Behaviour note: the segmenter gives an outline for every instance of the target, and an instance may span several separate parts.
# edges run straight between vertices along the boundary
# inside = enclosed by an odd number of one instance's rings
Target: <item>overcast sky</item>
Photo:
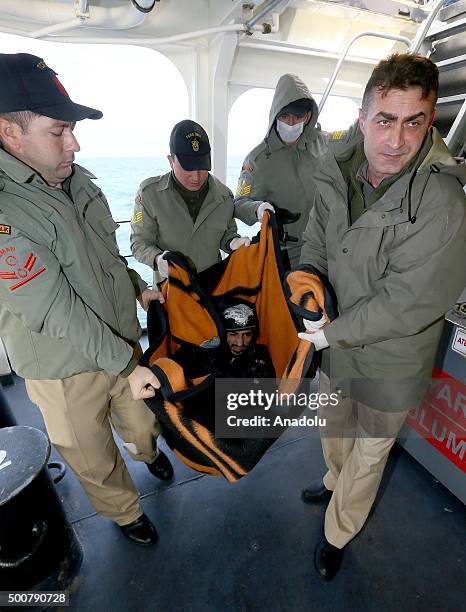
[[[162,54],[146,48],[115,45],[87,45],[52,43],[0,33],[0,53],[26,52],[42,57],[50,67],[54,69],[73,100],[102,110],[104,117],[97,121],[86,120],[79,123],[76,130],[83,156],[113,156],[124,157],[165,155],[168,151],[169,135],[173,124],[188,117],[188,95],[183,79],[175,66]],[[263,139],[268,121],[268,112],[273,94],[273,90],[250,90],[241,96],[235,103],[230,114],[229,127],[229,155],[244,155]],[[356,105],[348,99],[331,99],[320,119],[324,129],[330,130],[346,128],[356,117]],[[246,116],[249,125],[243,124]]]

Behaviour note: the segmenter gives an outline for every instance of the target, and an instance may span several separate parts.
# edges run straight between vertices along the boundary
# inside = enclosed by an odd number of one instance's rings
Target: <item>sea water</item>
[[[108,202],[114,219],[120,226],[116,231],[117,240],[121,254],[127,258],[129,266],[137,271],[148,284],[152,284],[152,270],[149,266],[140,263],[132,257],[130,247],[130,220],[133,213],[135,196],[141,182],[149,177],[167,173],[170,169],[166,157],[157,156],[151,157],[130,158],[114,157],[110,158],[102,157],[83,157],[79,156],[76,161],[96,176],[95,183],[100,187]],[[234,194],[241,168],[242,158],[238,157],[229,157],[227,163],[227,184]],[[248,227],[237,220],[239,234],[251,236],[257,233],[257,226]],[[146,313],[138,306],[138,316],[142,326],[146,328]]]

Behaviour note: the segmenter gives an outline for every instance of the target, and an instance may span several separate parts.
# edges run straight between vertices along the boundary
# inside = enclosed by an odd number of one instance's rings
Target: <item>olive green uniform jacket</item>
[[[234,218],[233,196],[230,190],[214,176],[208,175],[209,190],[194,222],[182,197],[173,186],[170,172],[160,176],[149,178],[142,182],[137,195],[131,226],[131,249],[135,258],[153,269],[155,265],[155,258],[164,251],[179,251],[189,258],[199,272],[213,265],[221,259],[220,249],[228,253],[232,252],[229,246],[232,239],[238,236],[236,225]],[[156,270],[154,274],[154,283],[159,282],[162,278]]]
[[[50,188],[33,169],[0,149],[0,334],[4,341],[14,370],[23,377],[31,379],[63,379],[78,373],[105,370],[113,374],[129,374],[137,363],[132,353],[140,335],[140,328],[136,315],[136,298],[147,286],[119,254],[115,236],[117,225],[113,220],[107,203],[101,191],[89,178],[96,178],[75,164],[69,184],[70,197],[65,190]]]
[[[285,230],[292,236],[298,238],[298,242],[287,242],[287,249],[292,266],[298,263],[302,244],[302,237],[314,199],[315,191],[315,184],[313,176],[317,166],[317,161],[328,149],[329,135],[321,131],[316,124],[318,112],[317,106],[305,84],[296,75],[286,74],[278,80],[269,115],[269,123],[266,136],[263,141],[248,154],[244,161],[235,197],[235,216],[250,226],[257,222],[257,209],[262,202],[266,201],[296,213],[301,213],[300,219],[296,222],[285,226]],[[292,102],[305,98],[312,101],[312,116],[296,144],[290,147],[281,141],[275,129],[275,120],[281,109]]]
[[[466,167],[455,162],[437,131],[432,129],[432,146],[421,163],[403,175],[350,226],[346,185],[335,157],[329,156],[316,177],[318,191],[305,233],[301,263],[310,264],[328,277],[335,290],[338,301],[339,317],[324,329],[330,348],[324,351],[323,368],[333,379],[340,378],[351,390],[345,389],[355,398],[370,406],[393,411],[413,408],[419,399],[431,374],[436,350],[443,325],[444,314],[454,303],[463,289],[466,278],[466,197],[462,187],[466,182]],[[347,161],[354,153],[355,147],[351,146],[337,157],[338,161]]]

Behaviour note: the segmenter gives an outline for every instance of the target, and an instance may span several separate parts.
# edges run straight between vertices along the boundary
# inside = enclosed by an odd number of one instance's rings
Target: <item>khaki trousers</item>
[[[325,417],[327,422],[326,427],[321,429],[321,440],[325,462],[328,470],[323,479],[326,488],[333,492],[325,514],[325,535],[327,540],[336,547],[342,548],[362,529],[375,499],[390,450],[406,417],[407,412],[388,413],[379,411],[348,398],[340,398],[338,406],[319,407],[319,417]],[[330,394],[330,382],[328,376],[320,372],[320,393]]]
[[[113,520],[120,525],[125,525],[137,519],[142,513],[138,493],[113,437],[111,425],[115,428],[133,459],[152,463],[157,453],[155,439],[161,430],[155,417],[142,400],[133,400],[127,379],[112,375],[105,371],[78,374],[61,380],[26,380],[26,386],[29,397],[41,410],[50,440],[77,476],[89,498],[98,513]]]

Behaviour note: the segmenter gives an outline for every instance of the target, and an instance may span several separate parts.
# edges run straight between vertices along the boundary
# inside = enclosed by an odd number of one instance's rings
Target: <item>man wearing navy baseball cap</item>
[[[74,103],[59,80],[55,71],[46,65],[43,59],[26,53],[19,53],[15,54],[0,54],[0,79],[2,90],[0,98],[0,113],[22,111],[27,110],[36,114],[59,120],[72,122],[87,119],[99,119],[103,116],[101,111],[85,106]]]
[[[132,222],[131,245],[132,253],[137,260],[150,266],[154,271],[154,284],[168,276],[168,263],[166,256],[169,251],[178,251],[189,257],[198,272],[210,267],[221,259],[221,250],[228,253],[242,246],[249,246],[250,242],[247,237],[239,237],[234,219],[233,196],[229,188],[208,172],[211,170],[210,142],[207,133],[201,125],[191,120],[183,120],[174,126],[170,136],[168,160],[172,171],[163,175],[149,178],[142,182],[137,195]]]
[[[200,170],[211,171],[211,158],[210,154],[211,150],[209,139],[207,134],[200,124],[190,120],[185,120],[176,124],[172,130],[170,137],[169,147],[171,156],[175,156],[184,170],[191,171]]]
[[[156,529],[142,510],[138,493],[113,438],[111,423],[116,428],[132,458],[146,462],[151,473],[162,480],[171,479],[173,472],[170,462],[154,443],[161,428],[142,399],[154,395],[159,382],[150,369],[138,366],[140,328],[136,315],[136,297],[146,309],[150,300],[163,299],[159,293],[152,291],[119,254],[115,238],[116,224],[111,217],[108,205],[99,188],[90,179],[95,177],[73,162],[80,148],[73,130],[77,121],[102,118],[101,111],[73,102],[56,74],[40,57],[24,53],[0,55],[0,334],[5,343],[14,370],[25,379],[29,397],[41,409],[50,439],[76,474],[97,511],[117,523],[126,537],[138,544],[147,546],[157,541]]]

